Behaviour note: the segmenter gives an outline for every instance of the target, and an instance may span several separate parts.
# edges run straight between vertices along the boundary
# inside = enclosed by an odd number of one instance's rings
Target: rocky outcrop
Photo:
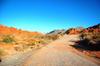
[[[81,28],[71,28],[66,31],[67,34],[77,34],[84,33],[88,33],[93,32],[91,33],[100,32],[100,24],[97,24],[97,25],[86,28],[85,29]]]
[[[46,34],[47,35],[59,35],[57,34],[61,35],[68,34],[70,35],[75,34],[85,33],[94,32],[100,32],[100,24],[99,24],[86,28],[81,27],[75,28],[71,28],[67,30],[63,29],[64,30],[54,30]]]
[[[66,34],[71,34],[69,35],[74,34],[80,34],[82,32],[83,28],[79,27],[80,28],[71,28],[66,31]]]

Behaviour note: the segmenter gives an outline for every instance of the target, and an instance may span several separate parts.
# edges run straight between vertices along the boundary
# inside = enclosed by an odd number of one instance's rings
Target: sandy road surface
[[[34,53],[39,50],[35,49],[34,49],[29,51],[22,53],[24,52],[20,53],[22,52],[18,53],[17,53],[13,55],[2,60],[2,62],[0,62],[0,66],[18,66],[26,60],[26,58],[30,57],[33,53],[34,51]]]
[[[64,37],[55,41],[44,47],[34,54],[34,53],[28,58],[26,58],[28,59],[24,61],[26,62],[24,62],[19,66],[100,66],[98,64],[94,63],[95,62],[88,60],[90,59],[86,59],[86,58],[79,55],[71,51],[71,49],[69,47],[70,44],[73,44],[72,40],[73,41],[79,40],[78,36],[74,35],[68,36],[69,35],[65,35]]]

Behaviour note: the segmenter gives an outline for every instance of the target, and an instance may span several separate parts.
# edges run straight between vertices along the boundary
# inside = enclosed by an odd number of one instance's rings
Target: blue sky
[[[36,31],[45,32],[45,33],[55,29],[67,29],[71,27],[76,27],[81,26],[86,27],[100,23],[100,0],[0,0],[0,24],[4,24],[2,25],[17,27],[15,28],[22,29],[32,31]]]

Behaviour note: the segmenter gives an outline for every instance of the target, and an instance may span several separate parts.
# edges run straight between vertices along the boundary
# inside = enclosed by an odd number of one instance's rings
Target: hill
[[[54,30],[46,34],[49,35],[57,35],[60,34],[58,35],[70,34],[70,35],[73,34],[79,34],[83,32],[88,33],[89,32],[93,32],[91,31],[96,32],[100,32],[100,24],[96,24],[98,25],[91,26],[87,28],[80,27],[74,28],[69,28],[68,30],[64,29],[60,30]]]
[[[9,27],[2,25],[0,25],[0,34],[7,34],[5,35],[10,34],[27,34],[38,35],[42,35],[42,33],[36,32],[31,32],[19,29],[13,27]]]
[[[43,34],[39,32],[31,32],[19,29],[13,27],[9,27],[2,25],[0,25],[0,60],[1,58],[1,57],[5,56],[9,56],[10,54],[10,56],[19,52],[23,52],[27,50],[31,50],[33,48],[39,48],[43,46],[48,42],[49,42],[49,40],[45,38],[44,39],[44,34]]]
[[[83,33],[96,32],[100,32],[100,24],[96,24],[98,25],[91,26],[87,28],[72,28],[66,31],[68,32],[65,33],[70,34],[79,34]]]

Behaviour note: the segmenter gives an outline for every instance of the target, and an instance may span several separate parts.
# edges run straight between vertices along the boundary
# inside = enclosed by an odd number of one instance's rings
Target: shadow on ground
[[[76,42],[77,41],[71,41],[76,43],[74,45],[70,45],[73,47],[77,49],[83,50],[96,51],[100,51],[100,41],[95,43],[91,42],[89,42],[86,38],[85,40],[81,40]]]

